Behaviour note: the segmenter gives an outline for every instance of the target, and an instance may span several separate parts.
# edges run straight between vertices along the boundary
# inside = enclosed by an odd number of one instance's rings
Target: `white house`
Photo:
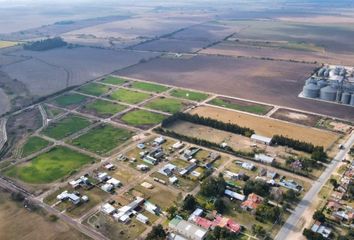
[[[254,142],[263,143],[261,144],[271,145],[272,139],[272,138],[267,137],[255,134],[254,133],[251,137],[251,141],[252,139]]]
[[[101,187],[102,190],[106,192],[111,192],[113,190],[113,186],[114,185],[107,183],[102,186]]]
[[[230,190],[226,189],[224,192],[224,194],[230,197],[238,200],[243,201],[245,200],[245,196],[241,194],[234,192]]]
[[[110,178],[112,179],[109,179],[106,183],[113,185],[113,187],[117,188],[117,187],[121,186],[121,182],[118,180],[114,178]]]
[[[103,204],[101,207],[101,211],[108,215],[110,215],[116,211],[116,210],[111,204],[107,203]]]
[[[254,160],[255,159],[257,161],[265,163],[270,164],[274,161],[274,158],[266,155],[264,154],[255,154]]]
[[[243,162],[241,166],[243,168],[249,170],[253,170],[255,167],[253,163]]]
[[[149,218],[141,214],[138,214],[136,217],[136,219],[142,223],[147,224],[149,222]]]

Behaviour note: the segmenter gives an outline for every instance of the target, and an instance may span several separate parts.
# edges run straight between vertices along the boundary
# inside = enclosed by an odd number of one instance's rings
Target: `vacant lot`
[[[271,106],[259,104],[251,102],[248,102],[230,98],[221,97],[217,97],[208,102],[210,104],[218,106],[232,109],[261,115],[264,115],[270,111],[273,107]]]
[[[133,133],[125,129],[119,128],[114,127],[110,125],[103,124],[96,127],[92,129],[86,133],[71,141],[71,143],[76,146],[90,151],[100,155],[105,154],[120,145],[129,140]]]
[[[28,138],[28,139],[22,148],[22,157],[25,157],[29,155],[39,151],[50,145],[50,144],[51,143],[46,140],[36,136],[35,136]]]
[[[199,92],[192,91],[181,89],[175,89],[170,92],[170,95],[176,97],[199,102],[204,100],[208,98],[209,96],[208,94]]]
[[[287,109],[283,109],[281,108],[271,115],[272,118],[274,118],[286,121],[304,125],[313,127],[316,126],[316,125],[321,118],[320,116],[311,114],[304,113]]]
[[[40,240],[65,240],[69,239],[82,240],[86,240],[90,239],[60,220],[54,222],[50,220],[49,216],[46,212],[40,211],[35,212],[26,210],[22,204],[15,202],[10,199],[10,194],[0,189],[0,239],[8,240],[10,239],[33,240],[33,239]]]
[[[51,123],[47,128],[42,131],[43,134],[49,137],[56,139],[61,139],[71,135],[89,126],[91,123],[89,120],[78,116],[72,115],[63,118],[56,122]]]
[[[147,129],[155,125],[159,124],[162,120],[166,118],[166,116],[161,114],[148,111],[139,109],[135,109],[131,111],[130,111],[119,118],[118,121],[121,121],[129,125],[130,125],[144,129]]]
[[[283,135],[295,139],[307,142],[311,142],[315,145],[323,146],[326,148],[332,145],[339,137],[337,134],[330,132],[316,129],[308,127],[304,127],[292,124],[270,119],[237,112],[230,111],[218,108],[208,107],[199,107],[192,111],[193,114],[197,114],[201,116],[214,118],[225,122],[229,122],[237,124],[241,126],[248,127],[255,130],[256,133],[262,135],[270,137],[276,134]]]
[[[101,80],[102,83],[110,84],[115,85],[121,85],[128,82],[128,80],[121,78],[112,76],[108,76]]]
[[[47,106],[49,105],[45,105],[43,106],[48,116],[48,118],[53,118],[59,115],[60,114],[64,113],[65,112],[61,109],[53,107]]]
[[[119,90],[115,91],[109,95],[108,96],[110,99],[127,103],[132,104],[137,104],[151,97],[151,95],[147,93],[139,92],[131,90],[123,89],[117,89]]]
[[[4,41],[0,41],[0,48],[4,48],[14,46],[18,44],[18,42]]]
[[[279,61],[274,61],[244,58],[238,58],[218,56],[210,56],[199,55],[187,59],[175,58],[158,58],[116,72],[119,75],[182,87],[237,97],[262,102],[269,104],[274,104],[337,117],[346,118],[352,120],[354,119],[354,112],[349,107],[299,98],[298,95],[302,90],[305,81],[317,65]]]
[[[101,84],[95,83],[89,83],[79,88],[78,91],[87,94],[97,96],[99,96],[103,94],[108,92],[111,88],[109,86]]]
[[[209,43],[210,42],[202,41],[185,40],[171,39],[165,38],[161,38],[159,39],[140,44],[134,47],[133,49],[137,50],[150,51],[171,52],[182,53],[191,53],[195,52],[208,45]]]
[[[99,117],[106,118],[110,117],[115,114],[126,109],[127,107],[120,104],[108,101],[100,100],[102,99],[98,99],[85,105],[79,110],[84,113],[92,114]]]
[[[54,99],[52,103],[60,107],[62,107],[72,109],[85,102],[88,98],[86,96],[74,93],[69,93],[60,96]]]
[[[164,112],[173,114],[180,111],[184,109],[188,104],[182,101],[182,100],[170,98],[160,97],[161,98],[156,98],[150,101],[146,104],[143,106],[145,107],[156,110]]]
[[[50,183],[60,179],[77,170],[84,165],[95,161],[95,159],[86,155],[76,152],[68,148],[64,147],[54,147],[49,151],[38,156],[34,158],[29,162],[19,164],[10,168],[11,169],[6,170],[5,174],[10,177],[16,178],[24,182],[34,184],[39,184]]]
[[[151,92],[160,93],[165,91],[169,89],[168,87],[161,85],[149,83],[143,82],[133,82],[131,85],[131,87],[137,89],[146,91]]]

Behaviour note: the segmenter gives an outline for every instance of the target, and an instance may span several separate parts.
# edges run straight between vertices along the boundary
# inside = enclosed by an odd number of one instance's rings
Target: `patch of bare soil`
[[[321,118],[320,116],[316,115],[309,114],[291,110],[281,108],[271,115],[272,118],[278,119],[303,125],[308,126],[314,127]]]

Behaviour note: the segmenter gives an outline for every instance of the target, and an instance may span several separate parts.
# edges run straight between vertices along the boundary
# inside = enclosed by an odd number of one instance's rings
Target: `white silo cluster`
[[[312,76],[306,80],[305,85],[303,88],[302,96],[309,98],[315,98],[327,101],[331,101],[354,106],[354,68],[350,67],[327,65],[321,68]]]

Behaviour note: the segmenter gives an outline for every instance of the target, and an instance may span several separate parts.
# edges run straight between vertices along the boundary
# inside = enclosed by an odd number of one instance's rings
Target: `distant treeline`
[[[37,51],[43,51],[61,47],[66,46],[67,44],[61,37],[57,37],[55,38],[50,38],[33,42],[26,44],[25,44],[23,48],[26,50]]]
[[[203,125],[217,129],[242,135],[248,137],[250,137],[253,133],[254,135],[254,130],[253,130],[249,128],[241,127],[238,125],[230,123],[227,123],[210,118],[208,118],[202,117],[198,115],[194,115],[186,113],[179,112],[165,119],[162,123],[162,127],[165,128],[169,126],[178,120],[181,120],[197,124]]]

